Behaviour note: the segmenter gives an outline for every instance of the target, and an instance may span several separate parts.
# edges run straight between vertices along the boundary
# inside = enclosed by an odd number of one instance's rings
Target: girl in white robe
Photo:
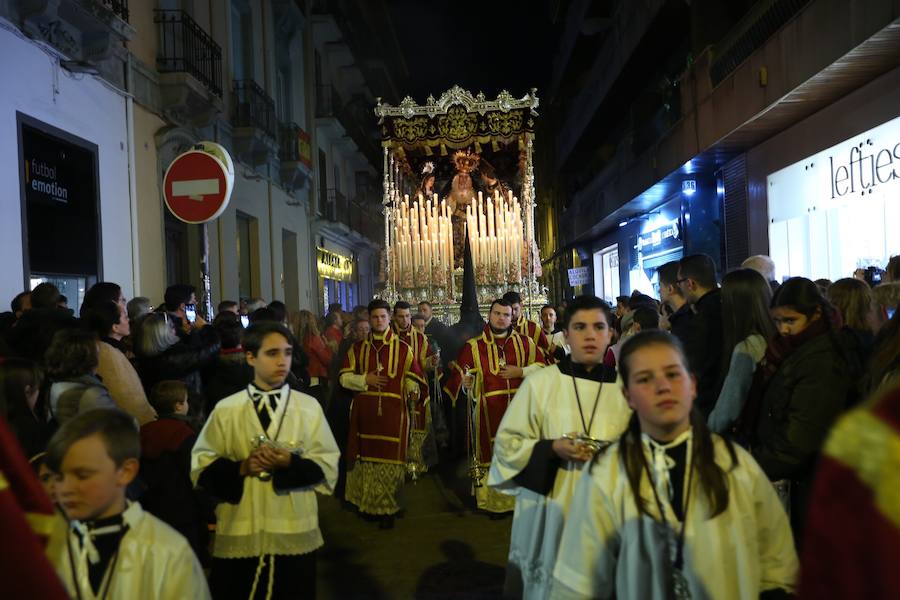
[[[582,296],[573,301],[567,326],[572,353],[557,364],[545,368],[526,378],[507,409],[495,438],[488,485],[516,497],[504,593],[509,597],[546,598],[549,593],[558,545],[583,461],[593,455],[589,452],[572,460],[563,460],[552,446],[560,442],[573,448],[580,448],[578,441],[565,438],[572,433],[586,434],[598,441],[611,442],[623,432],[631,412],[622,394],[614,369],[605,368],[601,362],[609,342],[608,307],[594,296]]]
[[[619,366],[629,404],[636,411],[625,434],[584,469],[573,499],[554,572],[553,598],[665,599],[678,598],[740,600],[784,596],[793,589],[798,562],[787,517],[770,482],[749,454],[708,431],[701,415],[692,410],[697,382],[687,371],[685,357],[676,339],[660,331],[638,333],[623,348]]]

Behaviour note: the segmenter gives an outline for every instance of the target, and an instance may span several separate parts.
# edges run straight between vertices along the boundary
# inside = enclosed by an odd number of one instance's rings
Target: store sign
[[[590,267],[583,266],[574,268],[568,269],[568,278],[570,286],[578,286],[590,283],[591,279],[591,272]]]
[[[900,117],[852,138],[769,175],[768,182],[769,218],[779,221],[797,217],[814,210],[824,210],[844,204],[852,199],[875,194],[896,195],[900,190]]]
[[[19,182],[23,201],[24,233],[26,268],[32,273],[51,273],[61,275],[94,276],[100,274],[101,254],[100,232],[98,147],[94,144],[22,113],[16,113],[20,144]]]
[[[348,281],[352,278],[353,264],[352,258],[341,255],[317,246],[317,269],[320,276],[330,279],[341,281]]]
[[[679,238],[679,233],[678,220],[676,219],[666,223],[661,227],[640,234],[637,238],[636,248],[643,254],[653,253],[666,251],[681,246],[681,242]]]

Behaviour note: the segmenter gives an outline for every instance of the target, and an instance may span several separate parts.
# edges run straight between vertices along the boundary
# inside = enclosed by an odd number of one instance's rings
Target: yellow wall
[[[136,182],[140,267],[139,289],[136,295],[148,296],[155,303],[161,302],[165,287],[165,259],[163,209],[155,136],[158,130],[166,124],[163,120],[135,103],[134,108],[135,178]]]

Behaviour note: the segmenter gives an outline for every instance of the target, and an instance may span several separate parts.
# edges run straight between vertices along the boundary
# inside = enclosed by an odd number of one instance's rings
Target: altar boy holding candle
[[[315,598],[315,550],[323,544],[317,516],[317,504],[314,492],[331,493],[336,482],[339,451],[319,404],[313,397],[290,389],[284,382],[290,368],[293,345],[291,333],[281,323],[256,323],[245,331],[243,342],[247,363],[254,368],[254,380],[247,388],[217,403],[192,450],[192,475],[194,483],[222,501],[216,508],[217,529],[212,553],[214,557],[210,582],[214,598]]]

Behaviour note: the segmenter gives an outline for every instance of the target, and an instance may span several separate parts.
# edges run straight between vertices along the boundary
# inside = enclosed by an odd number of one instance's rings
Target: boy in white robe
[[[126,501],[125,489],[138,473],[140,448],[139,434],[134,419],[119,410],[97,409],[81,414],[66,422],[54,436],[48,447],[47,463],[57,474],[56,495],[69,523],[65,543],[50,546],[50,558],[69,594],[78,600],[114,598],[157,600],[163,598],[188,598],[209,599],[210,595],[203,572],[187,540],[172,528],[152,515],[143,511],[139,503]]]
[[[553,598],[631,598],[667,600],[673,598],[753,600],[760,598],[786,598],[793,589],[798,567],[790,526],[773,486],[749,454],[709,431],[701,414],[693,409],[697,381],[687,370],[687,361],[677,339],[659,330],[637,333],[623,345],[619,367],[628,400],[635,413],[625,434],[582,472],[565,528],[554,573]]]
[[[548,595],[559,541],[581,467],[593,454],[594,448],[617,438],[625,428],[631,412],[616,381],[615,369],[605,369],[602,363],[610,340],[611,311],[603,301],[593,296],[582,296],[575,299],[569,309],[565,335],[572,352],[557,364],[544,368],[525,379],[503,417],[495,440],[488,484],[502,492],[516,495],[504,594],[513,597],[544,598]]]
[[[213,561],[210,583],[215,598],[315,598],[315,550],[324,544],[318,525],[316,491],[329,494],[336,483],[339,451],[317,399],[290,389],[285,380],[290,370],[293,345],[291,333],[281,323],[255,323],[245,331],[243,342],[247,363],[254,368],[254,381],[244,390],[217,402],[192,451],[192,480],[221,501],[216,508],[217,526],[212,553]]]

